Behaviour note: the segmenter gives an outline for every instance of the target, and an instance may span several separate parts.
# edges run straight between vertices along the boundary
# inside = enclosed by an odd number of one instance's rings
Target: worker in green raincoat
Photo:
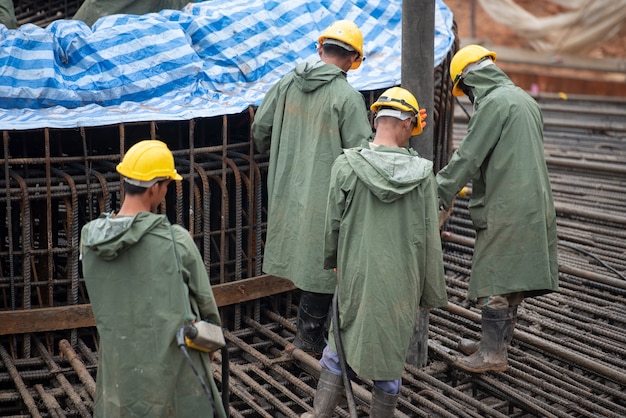
[[[145,418],[226,417],[217,387],[213,379],[210,354],[188,348],[190,357],[205,382],[204,388],[177,344],[177,331],[189,321],[204,319],[217,324],[221,323],[214,297],[202,258],[190,234],[179,225],[171,225],[166,216],[154,213],[165,195],[170,181],[183,179],[175,170],[173,156],[164,142],[146,139],[130,148],[116,170],[124,176],[124,202],[118,213],[105,213],[84,226],[81,235],[81,257],[85,282],[92,306],[100,341],[94,412],[95,418],[147,417]]]
[[[256,113],[252,127],[252,134],[259,152],[269,152],[269,167],[267,179],[268,195],[268,218],[263,260],[263,272],[291,280],[297,288],[301,289],[295,346],[313,353],[320,353],[326,344],[324,336],[326,319],[336,282],[333,272],[323,269],[322,249],[326,201],[331,165],[344,148],[358,146],[371,139],[372,131],[362,95],[348,84],[346,74],[349,70],[358,68],[363,60],[363,37],[357,26],[352,21],[340,20],[330,25],[319,38],[318,52],[321,60],[315,63],[303,62],[270,89]]]
[[[450,72],[453,82],[453,94],[458,96],[466,94],[474,105],[475,111],[469,122],[468,132],[446,166],[437,175],[438,191],[444,211],[450,208],[455,194],[471,180],[472,190],[469,207],[476,233],[471,276],[467,298],[477,300],[477,306],[482,309],[482,336],[479,344],[461,339],[460,350],[470,356],[458,358],[455,365],[469,372],[505,371],[507,366],[507,348],[512,338],[517,316],[517,309],[523,298],[544,294],[558,289],[558,274],[556,216],[543,147],[543,118],[539,107],[535,100],[511,81],[495,64],[496,53],[478,45],[468,45],[457,52],[451,61]]]
[[[372,143],[365,147],[346,149],[333,165],[327,204],[324,251],[324,268],[337,270],[339,329],[347,365],[358,377],[374,380],[370,417],[393,417],[398,397],[405,360],[419,307],[438,307],[447,305],[447,301],[442,252],[439,232],[436,186],[432,163],[407,147],[410,137],[422,133],[422,119],[416,99],[410,92],[397,86],[385,91],[371,107],[376,114],[376,134]],[[342,374],[338,356],[337,341],[331,331],[328,345],[324,350],[320,363],[322,367],[314,401],[314,412],[302,415],[307,418],[331,417],[342,392]]]

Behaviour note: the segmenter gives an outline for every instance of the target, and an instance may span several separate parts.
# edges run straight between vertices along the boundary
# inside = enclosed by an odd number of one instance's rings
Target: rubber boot
[[[394,416],[394,414],[398,400],[399,394],[390,394],[375,386],[374,385],[372,392],[372,401],[370,411],[370,418],[389,418]]]
[[[298,310],[297,327],[296,336],[293,342],[295,346],[307,352],[312,353],[321,354],[326,345],[325,334],[325,326],[333,294],[325,294],[302,291]]]
[[[342,376],[333,373],[326,369],[322,368],[320,374],[313,405],[314,409],[313,413],[308,412],[301,415],[301,418],[328,418],[332,417],[335,408],[338,404],[344,388],[343,383]]]
[[[461,339],[459,342],[457,347],[460,352],[468,356],[479,350],[480,342],[475,341],[468,339]],[[505,339],[507,347],[512,342],[513,333],[517,320],[517,306],[512,307],[513,311],[513,317],[511,322],[510,331],[506,336],[506,339]]]
[[[513,318],[516,307],[511,308],[497,309],[482,308],[482,336],[478,351],[467,357],[460,358],[455,361],[454,365],[466,371],[476,373],[481,373],[489,371],[501,372],[506,371],[508,360],[508,353],[507,348],[512,338],[514,324],[513,323]]]
[[[517,312],[518,306],[513,306],[515,307],[510,307],[509,310],[511,313],[511,320],[509,324],[508,328],[505,332],[505,342],[507,349],[510,344],[513,338],[513,335],[517,320]]]

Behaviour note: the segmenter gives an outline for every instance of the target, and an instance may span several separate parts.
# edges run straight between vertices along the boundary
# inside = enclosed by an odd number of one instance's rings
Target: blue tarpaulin
[[[0,129],[69,128],[106,125],[138,121],[181,120],[239,113],[252,105],[258,105],[270,87],[303,60],[318,59],[315,44],[319,35],[333,20],[352,19],[363,32],[366,59],[359,69],[348,73],[349,82],[358,90],[372,90],[401,84],[401,0],[333,0],[311,1],[212,0],[188,5],[181,10],[169,10],[143,15],[114,15],[101,18],[91,28],[78,20],[57,20],[44,29],[29,23],[10,31],[0,24]],[[440,0],[436,0],[434,57],[436,67],[445,58],[454,41],[452,11]]]

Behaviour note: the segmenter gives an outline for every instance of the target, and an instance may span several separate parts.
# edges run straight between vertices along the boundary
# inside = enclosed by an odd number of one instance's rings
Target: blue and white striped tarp
[[[57,20],[44,29],[28,23],[12,31],[0,25],[0,130],[98,126],[137,121],[181,120],[239,113],[251,105],[259,105],[269,88],[302,61],[318,59],[315,44],[318,36],[333,20],[352,19],[364,33],[364,51],[367,58],[358,70],[349,72],[349,81],[357,90],[371,90],[401,84],[401,0],[211,0],[188,5],[181,11],[169,10],[143,15],[114,15],[101,18],[91,28],[81,21]],[[454,42],[452,13],[442,0],[436,0],[435,67],[443,60]]]

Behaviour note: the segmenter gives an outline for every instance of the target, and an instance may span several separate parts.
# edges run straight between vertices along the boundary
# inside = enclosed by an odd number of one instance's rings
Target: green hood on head
[[[515,85],[509,77],[498,67],[495,65],[489,65],[478,70],[469,73],[465,78],[465,84],[473,88],[475,99],[475,105],[477,108],[480,104],[481,99],[485,98],[493,89],[504,86],[515,87]]]
[[[313,91],[326,84],[338,77],[346,78],[346,74],[338,67],[332,64],[327,64],[322,61],[319,61],[314,63],[308,62],[303,62],[297,65],[294,71],[294,82],[299,89],[305,93]]]
[[[345,157],[359,179],[367,186],[369,190],[383,202],[391,202],[401,197],[416,188],[432,173],[433,167],[432,162],[419,156],[415,151],[402,148],[379,146],[374,150],[363,148],[344,149]]]
[[[158,215],[147,212],[141,212],[135,216],[131,217],[125,216],[115,217],[113,213],[107,213],[101,214],[99,218],[88,224],[83,227],[81,247],[81,254],[83,247],[88,248],[98,254],[98,256],[105,260],[112,260],[127,249],[135,244],[147,233],[154,229],[156,226],[169,223],[165,215]]]

